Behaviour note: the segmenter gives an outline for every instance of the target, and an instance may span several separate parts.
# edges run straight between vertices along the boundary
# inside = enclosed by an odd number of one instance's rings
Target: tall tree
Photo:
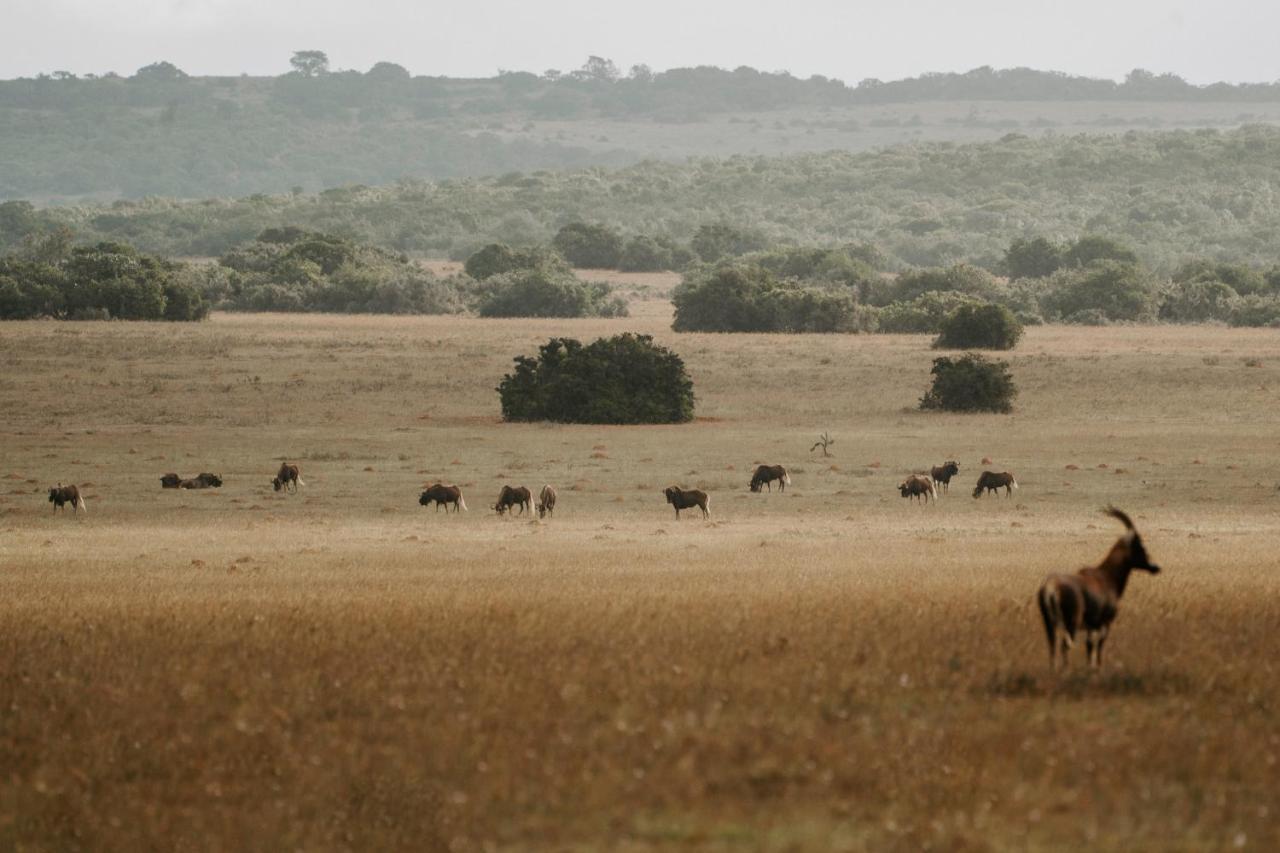
[[[305,77],[316,77],[328,73],[329,69],[329,61],[326,53],[318,50],[304,50],[293,53],[290,63],[294,70]]]

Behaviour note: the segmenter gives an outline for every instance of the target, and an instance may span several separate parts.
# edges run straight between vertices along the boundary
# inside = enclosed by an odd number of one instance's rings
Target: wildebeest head
[[[223,481],[220,476],[212,473],[202,472],[195,478],[207,484],[208,486],[217,488],[222,487]]]
[[[668,503],[675,504],[676,498],[680,491],[676,486],[668,486],[663,492]]]
[[[954,476],[958,474],[959,468],[958,463],[953,460],[945,463],[943,470],[947,476]]]
[[[283,486],[283,482],[279,476],[273,478],[272,483],[274,491],[280,491]]]
[[[61,499],[63,487],[60,481],[56,487],[50,487],[48,500],[52,503],[55,503]]]

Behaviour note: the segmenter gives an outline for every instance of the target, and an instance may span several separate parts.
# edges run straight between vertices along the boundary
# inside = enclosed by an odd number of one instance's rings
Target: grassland
[[[673,335],[662,280],[648,280],[630,319],[561,321],[219,315],[200,325],[37,323],[0,325],[0,848],[15,849],[873,850],[1274,849],[1280,844],[1278,597],[1280,340],[1273,331],[1206,328],[1033,328],[1010,361],[1023,391],[1014,416],[929,416],[913,409],[927,382],[931,354],[921,336]],[[698,420],[686,426],[638,428],[501,424],[494,387],[513,357],[552,335],[591,336],[625,330],[647,331],[687,359],[699,396]],[[1098,560],[1119,531],[1096,510],[1111,501],[1133,513],[1163,574],[1132,580],[1101,675],[1050,676],[1031,596],[1044,574]],[[501,519],[486,508],[504,482],[559,486],[556,519]],[[934,507],[908,506],[893,488],[907,470],[957,458],[960,483]],[[713,520],[675,519],[658,492],[671,481],[711,491]],[[447,517],[417,506],[418,488],[438,478],[463,485],[471,512]],[[971,500],[965,487],[983,466],[1018,474],[1015,498]],[[784,495],[747,493],[751,466],[765,460],[790,465],[795,485]],[[58,480],[85,486],[88,515],[53,517],[43,491]],[[227,486],[205,492],[160,491],[159,475],[220,472]],[[282,457],[300,462],[307,485],[296,495],[273,494],[268,481]],[[837,437],[830,459],[808,450],[820,430]]]

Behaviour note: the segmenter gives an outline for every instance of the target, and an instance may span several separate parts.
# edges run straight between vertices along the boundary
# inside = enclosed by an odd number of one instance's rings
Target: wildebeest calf
[[[500,515],[506,512],[514,506],[520,505],[520,514],[524,514],[526,510],[532,508],[532,494],[525,486],[513,487],[509,485],[504,485],[496,502],[494,508]]]
[[[421,493],[419,500],[420,505],[426,506],[433,502],[436,504],[436,512],[444,505],[447,515],[449,504],[454,507],[455,512],[463,511],[468,509],[460,488],[455,485],[445,485],[438,482],[429,487]]]
[[[944,492],[949,492],[949,483],[952,477],[958,474],[959,468],[958,463],[954,461],[949,461],[941,466],[936,466],[932,468],[930,474],[936,486],[941,486],[941,490]]]
[[[700,508],[705,519],[709,517],[709,496],[702,490],[684,490],[676,486],[670,486],[664,490],[667,502],[674,506],[677,520],[682,509],[686,509],[696,506]]]
[[[997,493],[1000,488],[1005,488],[1007,497],[1010,497],[1013,489],[1017,489],[1018,485],[1013,475],[1008,472],[996,473],[989,471],[984,471],[980,476],[973,493],[973,498],[979,498],[985,492]]]
[[[902,498],[922,498],[926,504],[932,497],[936,503],[937,495],[936,487],[930,477],[926,475],[911,475],[899,487]]]
[[[749,485],[750,492],[758,492],[762,486],[767,487],[771,493],[771,481],[780,481],[780,492],[785,491],[785,487],[791,483],[787,470],[782,465],[759,465],[755,471]]]
[[[536,507],[540,518],[542,518],[549,514],[553,515],[557,499],[557,491],[549,484],[543,487],[540,493],[539,501]]]
[[[296,492],[299,485],[305,485],[300,476],[300,468],[297,464],[287,463],[283,463],[272,483],[275,491],[280,491],[287,488],[290,484],[294,485],[292,490]]]
[[[69,503],[73,508],[73,512],[77,513],[82,510],[87,511],[84,499],[76,485],[64,485],[60,483],[55,487],[50,487],[48,500],[53,504],[54,511],[64,508],[64,505]]]

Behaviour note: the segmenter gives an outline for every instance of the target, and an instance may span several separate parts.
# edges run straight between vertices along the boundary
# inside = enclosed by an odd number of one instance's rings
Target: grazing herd
[[[1157,574],[1161,569],[1151,561],[1129,515],[1110,506],[1104,511],[1124,525],[1127,532],[1116,542],[1099,565],[1071,574],[1050,574],[1036,596],[1047,637],[1051,668],[1066,667],[1069,653],[1079,632],[1085,633],[1088,664],[1098,669],[1102,664],[1104,647],[1132,570]],[[535,503],[529,488],[504,484],[493,507],[499,515],[537,513],[540,519],[553,516],[558,497],[554,486],[544,484]],[[898,487],[903,498],[937,502],[939,492],[947,493],[951,479],[960,473],[958,462],[952,461],[908,477]],[[436,483],[421,492],[418,504],[460,512],[468,509],[460,486]],[[704,491],[671,485],[662,492],[679,519],[681,510],[699,508],[704,519],[710,518],[710,496]],[[973,492],[974,499],[1004,489],[1008,498],[1019,485],[1012,473],[982,471]],[[780,493],[792,482],[786,468],[780,465],[758,465],[750,481],[749,492],[758,493],[778,481]],[[172,472],[159,478],[163,489],[201,489],[222,487],[223,481],[220,475],[205,472],[187,480]],[[87,509],[78,486],[59,484],[49,489],[48,499],[56,512],[69,504],[76,514]],[[295,491],[304,484],[298,464],[283,462],[271,482],[275,491]]]

